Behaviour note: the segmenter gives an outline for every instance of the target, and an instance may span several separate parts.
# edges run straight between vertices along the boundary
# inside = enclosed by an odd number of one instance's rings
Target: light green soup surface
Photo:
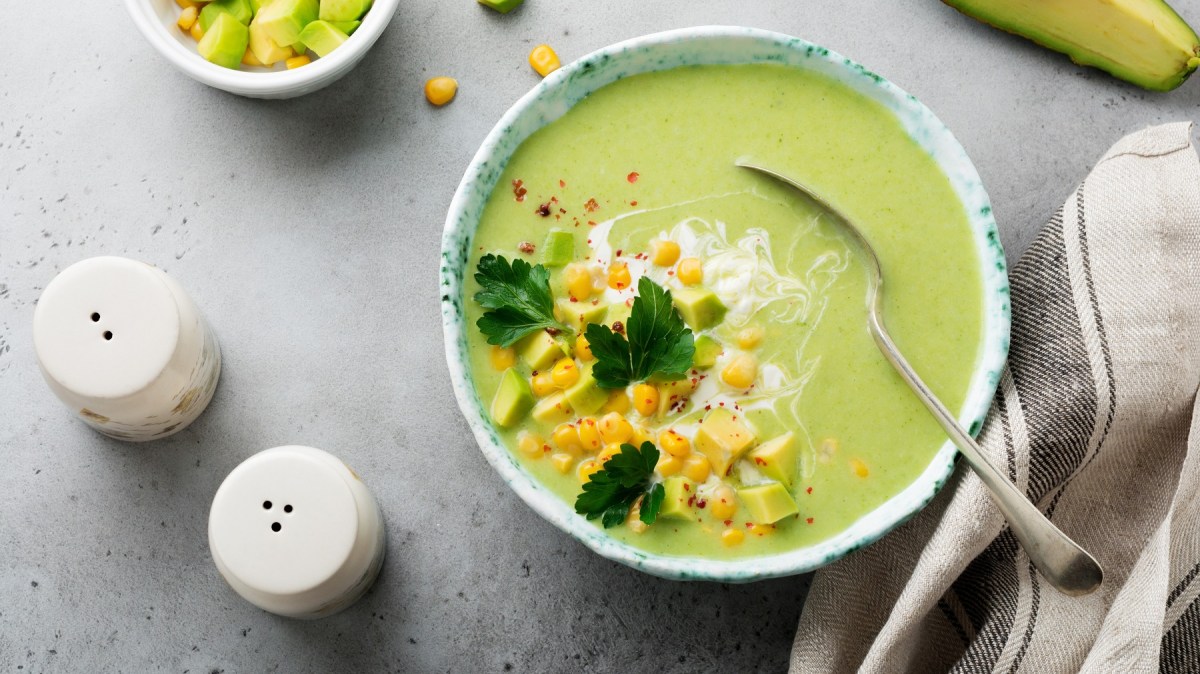
[[[773,554],[812,545],[841,532],[914,482],[946,440],[940,429],[882,357],[867,331],[865,266],[834,220],[782,185],[734,165],[738,158],[751,158],[815,188],[859,225],[879,253],[886,279],[886,319],[896,341],[918,372],[951,409],[960,409],[981,350],[983,321],[980,263],[966,215],[946,176],[883,106],[823,76],[792,67],[763,65],[685,67],[625,78],[595,92],[525,141],[513,155],[486,206],[474,242],[472,261],[489,252],[540,263],[547,231],[559,229],[574,234],[574,266],[594,274],[595,291],[579,305],[609,304],[605,325],[626,317],[639,277],[645,274],[674,293],[683,287],[675,266],[654,264],[655,241],[678,243],[681,258],[698,258],[704,277],[695,287],[714,291],[729,310],[720,325],[696,332],[724,345],[716,364],[662,393],[678,396],[683,408],[643,416],[628,404],[633,387],[618,393],[593,419],[618,410],[646,440],[670,429],[692,440],[708,409],[725,405],[747,423],[759,443],[791,431],[795,437],[797,478],[789,489],[799,512],[769,525],[757,521],[740,498],[714,511],[712,495],[770,481],[745,457],[726,475],[696,480],[685,518],[660,518],[648,528],[629,523],[606,530],[620,541],[654,553],[724,559]],[[580,424],[576,414],[544,424],[528,417],[499,433],[526,472],[572,505],[581,489],[580,466],[597,460],[595,448],[558,447],[552,439],[558,423]],[[466,288],[470,369],[481,401],[491,402],[513,351],[497,352],[474,326],[484,309],[470,299],[479,287],[472,279]],[[753,386],[738,389],[725,382],[724,369],[744,354],[758,364]],[[609,272],[623,265],[632,273],[630,287],[615,289],[607,283]],[[550,268],[554,297],[569,297],[563,266]],[[536,439],[542,451],[522,452],[517,439],[524,434]],[[535,373],[517,356],[514,367],[528,381]]]

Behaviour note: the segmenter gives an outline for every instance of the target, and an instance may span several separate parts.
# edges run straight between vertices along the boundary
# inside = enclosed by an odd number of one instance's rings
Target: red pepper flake
[[[560,188],[565,188],[566,186],[566,184],[564,180],[561,179],[558,181]]]
[[[812,494],[813,489],[811,486],[806,489],[806,493],[808,494]]]
[[[730,526],[732,524],[732,520],[724,520],[723,524],[726,526]]]
[[[587,239],[587,244],[591,245],[593,243],[591,239]]]
[[[697,507],[700,509],[704,509],[705,508],[707,504],[707,500],[699,500],[697,503]]]
[[[533,370],[532,372],[532,376],[536,376],[539,374],[538,370]]]
[[[588,220],[587,223],[588,225],[593,227],[597,225],[598,224],[596,221],[592,220]]]
[[[523,202],[526,194],[527,194],[527,190],[523,185],[523,181],[519,179],[514,179],[512,182],[514,196],[517,202]]]
[[[559,210],[559,213],[564,214],[568,213],[567,212],[566,209],[560,207],[558,210]]]
[[[814,518],[810,517],[806,519],[806,523],[811,525],[814,521]]]
[[[719,402],[719,406],[723,407],[725,406],[725,402],[721,401],[723,402]]]
[[[616,252],[616,257],[621,257],[623,253],[623,249],[618,249]]]
[[[632,172],[627,175],[627,181],[632,184],[636,182],[641,175],[637,172]]]
[[[711,410],[711,404],[707,404],[704,409],[707,411]]]
[[[754,460],[757,465],[761,465],[763,466],[768,465],[766,460],[763,459],[759,457],[755,457]]]
[[[620,321],[615,321],[612,325],[612,330],[619,334],[625,334],[625,328],[624,324]]]
[[[522,241],[518,246],[519,251],[526,254],[530,254],[534,253],[535,249],[535,245],[531,242],[527,241]]]
[[[695,504],[696,498],[693,494],[688,500],[687,504],[690,508],[691,507]]]
[[[591,213],[599,209],[599,205],[595,198],[590,198],[586,203],[585,201],[584,207],[585,211]]]
[[[674,270],[668,270],[667,273],[668,276],[673,276],[674,274]]]
[[[552,327],[548,327],[544,329],[546,333],[553,337],[557,336],[561,333],[560,329]]]
[[[629,203],[630,206],[635,207],[638,205],[638,201],[636,200],[631,200]]]
[[[552,451],[552,447],[548,444],[544,444],[542,448],[544,453],[548,453]]]
[[[569,299],[570,302],[574,303],[578,302],[578,299],[576,297],[572,296]]]
[[[547,217],[551,214],[550,207],[550,202],[547,202],[540,205],[535,211],[539,216],[543,217]]]
[[[690,491],[690,486],[689,484],[685,482],[683,485],[684,490],[686,491]]]
[[[746,522],[745,525],[746,528],[752,528],[753,526],[754,525],[750,522]]]

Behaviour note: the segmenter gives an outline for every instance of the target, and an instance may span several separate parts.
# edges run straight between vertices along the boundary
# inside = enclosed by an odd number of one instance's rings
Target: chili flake
[[[526,254],[531,254],[535,252],[535,246],[532,242],[526,241],[522,241],[518,246],[519,251]]]
[[[599,209],[599,205],[595,198],[591,198],[585,203],[584,207],[586,212],[594,212]]]
[[[632,184],[636,182],[640,176],[638,172],[632,172],[627,175],[627,181]]]
[[[527,194],[527,190],[523,185],[523,181],[519,179],[514,179],[512,182],[513,191],[516,202],[523,202],[526,194]]]
[[[550,204],[551,203],[547,202],[542,204],[537,208],[535,212],[542,217],[548,217],[550,214]]]

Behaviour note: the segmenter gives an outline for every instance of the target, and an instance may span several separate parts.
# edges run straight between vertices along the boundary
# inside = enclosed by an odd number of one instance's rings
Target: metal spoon
[[[868,264],[868,320],[871,334],[882,353],[927,408],[960,450],[965,460],[989,489],[994,500],[1035,567],[1050,584],[1062,593],[1074,596],[1088,594],[1100,586],[1104,572],[1095,559],[1054,525],[988,460],[974,440],[957,422],[954,416],[926,385],[901,354],[889,335],[882,318],[882,296],[883,278],[880,263],[872,247],[859,230],[840,212],[808,187],[770,169],[738,160],[735,165],[762,173],[796,189],[840,221],[865,253]]]

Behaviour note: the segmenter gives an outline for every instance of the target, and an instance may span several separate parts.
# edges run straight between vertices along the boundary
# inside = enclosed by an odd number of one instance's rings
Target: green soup
[[[630,77],[602,88],[526,140],[513,155],[488,202],[474,240],[476,258],[490,252],[539,263],[546,232],[558,228],[574,235],[575,263],[596,275],[595,299],[609,306],[604,324],[623,319],[635,292],[604,285],[613,266],[626,266],[635,284],[642,273],[676,293],[682,288],[676,265],[653,264],[655,241],[672,241],[703,266],[699,287],[713,291],[729,309],[720,325],[696,333],[714,338],[725,350],[715,366],[700,372],[683,410],[644,416],[614,397],[605,411],[616,410],[655,442],[668,428],[692,439],[707,406],[736,408],[761,443],[791,431],[797,452],[796,479],[789,489],[799,511],[767,527],[755,522],[745,502],[715,514],[710,495],[724,484],[734,489],[767,481],[747,457],[727,474],[696,481],[700,494],[684,519],[662,518],[647,528],[622,524],[607,532],[637,548],[663,554],[726,558],[764,555],[812,545],[833,536],[901,491],[925,469],[946,437],[882,357],[867,332],[865,268],[836,225],[788,189],[733,165],[745,156],[808,183],[858,223],[879,253],[887,280],[885,317],[896,341],[923,378],[951,409],[960,409],[981,349],[983,319],[980,265],[965,212],[945,175],[884,107],[820,75],[779,65],[688,67]],[[552,441],[555,425],[526,418],[500,435],[527,471],[570,504],[580,492],[579,465],[596,459],[594,452],[565,452]],[[469,299],[479,287],[472,280],[466,289],[472,376],[481,400],[492,401],[511,353],[494,351],[474,325],[484,310]],[[725,382],[724,368],[741,354],[758,364],[753,387],[736,390]],[[564,267],[553,267],[550,281],[556,297],[568,297]],[[544,453],[519,451],[519,434],[545,439]],[[518,357],[515,368],[527,380],[534,374]]]

